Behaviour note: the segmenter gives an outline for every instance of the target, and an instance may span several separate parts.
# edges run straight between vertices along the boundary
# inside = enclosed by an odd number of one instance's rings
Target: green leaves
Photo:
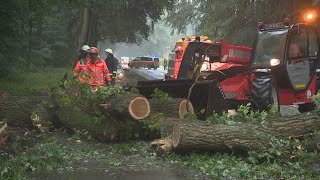
[[[169,95],[168,93],[164,92],[157,88],[153,91],[155,92],[150,96],[153,98],[155,98],[167,103],[169,101],[172,99]]]
[[[279,115],[279,114],[273,105],[268,112],[264,111],[260,112],[255,111],[251,109],[251,103],[249,103],[245,105],[240,105],[236,111],[230,110],[228,112],[224,112],[222,116],[215,114],[209,117],[208,117],[207,121],[212,122],[218,124],[222,124],[233,125],[237,123],[243,123],[247,122],[258,123],[263,123],[266,119],[268,117],[274,117]]]

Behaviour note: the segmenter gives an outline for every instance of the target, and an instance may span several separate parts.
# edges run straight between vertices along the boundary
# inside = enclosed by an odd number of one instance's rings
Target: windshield
[[[281,60],[284,54],[285,46],[286,39],[288,30],[286,29],[287,30],[267,31],[259,32],[258,39],[255,50],[253,60],[253,64],[260,64],[269,63],[270,60],[274,58]]]

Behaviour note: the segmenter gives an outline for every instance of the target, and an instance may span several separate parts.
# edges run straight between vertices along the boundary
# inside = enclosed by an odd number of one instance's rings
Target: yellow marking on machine
[[[296,83],[295,88],[299,88],[300,89],[301,88],[305,88],[305,84],[297,84]]]

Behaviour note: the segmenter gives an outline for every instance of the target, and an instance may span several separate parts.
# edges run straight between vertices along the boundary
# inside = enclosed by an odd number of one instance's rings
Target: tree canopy
[[[112,42],[129,42],[133,43],[146,39],[153,30],[153,26],[161,17],[161,15],[172,8],[175,0],[116,0],[68,0],[64,1],[60,0],[13,0],[9,1],[1,1],[0,8],[1,15],[0,42],[0,57],[2,61],[0,68],[0,77],[6,76],[11,72],[12,75],[16,75],[26,70],[30,70],[49,65],[58,66],[64,66],[71,63],[75,51],[84,44],[96,45],[98,41],[106,39]]]
[[[185,32],[187,25],[191,24],[195,27],[197,35],[208,35],[212,38],[224,38],[236,44],[245,45],[252,45],[256,29],[256,25],[258,21],[262,21],[265,23],[275,23],[280,22],[287,17],[291,19],[291,22],[301,22],[301,13],[310,8],[319,9],[319,0],[289,0],[285,1],[279,0],[217,0],[213,1],[209,0],[186,0],[184,1],[180,1],[175,4],[174,10],[170,12],[167,21],[172,27],[177,29],[180,31]]]

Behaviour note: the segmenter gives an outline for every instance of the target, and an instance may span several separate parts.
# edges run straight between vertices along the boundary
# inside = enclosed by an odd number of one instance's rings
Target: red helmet
[[[177,52],[183,52],[182,47],[180,46],[176,46],[174,50],[172,51]]]
[[[91,47],[89,53],[92,54],[99,54],[99,49],[95,47]]]

